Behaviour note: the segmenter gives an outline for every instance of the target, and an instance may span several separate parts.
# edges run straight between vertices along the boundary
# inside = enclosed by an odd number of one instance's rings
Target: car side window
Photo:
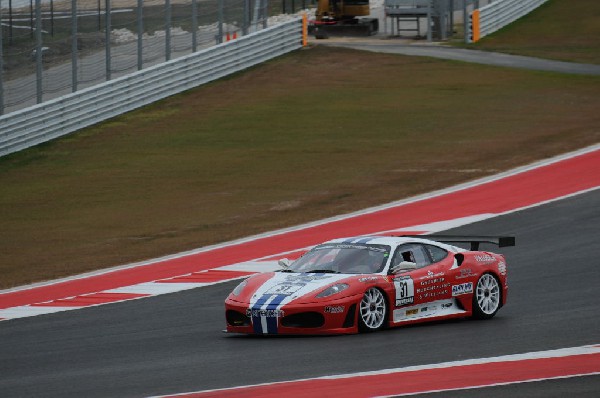
[[[432,245],[424,245],[434,263],[441,261],[447,257],[449,253],[445,250],[439,247]]]
[[[396,249],[392,263],[392,267],[398,264],[403,261],[407,261],[416,263],[417,267],[420,268],[431,264],[431,260],[424,246],[420,244],[405,244],[400,246]]]

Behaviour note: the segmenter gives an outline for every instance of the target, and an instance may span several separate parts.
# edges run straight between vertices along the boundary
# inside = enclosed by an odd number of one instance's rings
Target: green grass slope
[[[533,12],[516,21],[512,24],[493,34],[483,38],[477,43],[469,45],[469,47],[488,51],[493,51],[544,58],[583,63],[600,64],[600,2],[596,0],[550,0]]]
[[[160,102],[64,138],[0,159],[0,287],[5,288],[155,257],[353,211],[481,177],[600,141],[600,78],[532,72],[438,60],[317,47],[302,50],[231,77]]]

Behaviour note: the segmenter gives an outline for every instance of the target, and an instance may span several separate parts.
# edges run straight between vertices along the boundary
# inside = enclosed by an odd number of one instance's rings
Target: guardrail
[[[242,70],[300,48],[303,44],[303,20],[298,18],[186,56],[133,73],[129,75],[15,112],[0,117],[0,156],[10,154],[73,132],[159,100]]]
[[[548,0],[499,0],[473,11],[470,15],[471,23],[471,34],[469,38],[470,43],[476,42],[481,38],[486,36],[500,29],[529,13],[547,1]]]

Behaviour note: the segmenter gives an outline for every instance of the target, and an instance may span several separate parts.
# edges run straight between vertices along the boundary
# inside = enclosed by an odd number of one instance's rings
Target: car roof
[[[396,236],[362,236],[339,238],[328,241],[323,243],[338,243],[355,244],[359,243],[366,244],[374,244],[396,246],[407,243],[413,243],[432,244],[453,252],[465,251],[465,249],[451,245],[427,239],[425,234],[423,238]]]

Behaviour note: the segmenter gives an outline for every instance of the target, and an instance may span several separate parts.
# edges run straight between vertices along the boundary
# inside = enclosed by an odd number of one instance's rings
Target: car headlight
[[[247,279],[243,281],[232,291],[232,294],[235,296],[239,296],[247,284]]]
[[[322,298],[330,296],[334,294],[336,294],[345,290],[349,287],[349,285],[344,283],[339,283],[329,287],[321,292],[315,297],[320,298]]]

